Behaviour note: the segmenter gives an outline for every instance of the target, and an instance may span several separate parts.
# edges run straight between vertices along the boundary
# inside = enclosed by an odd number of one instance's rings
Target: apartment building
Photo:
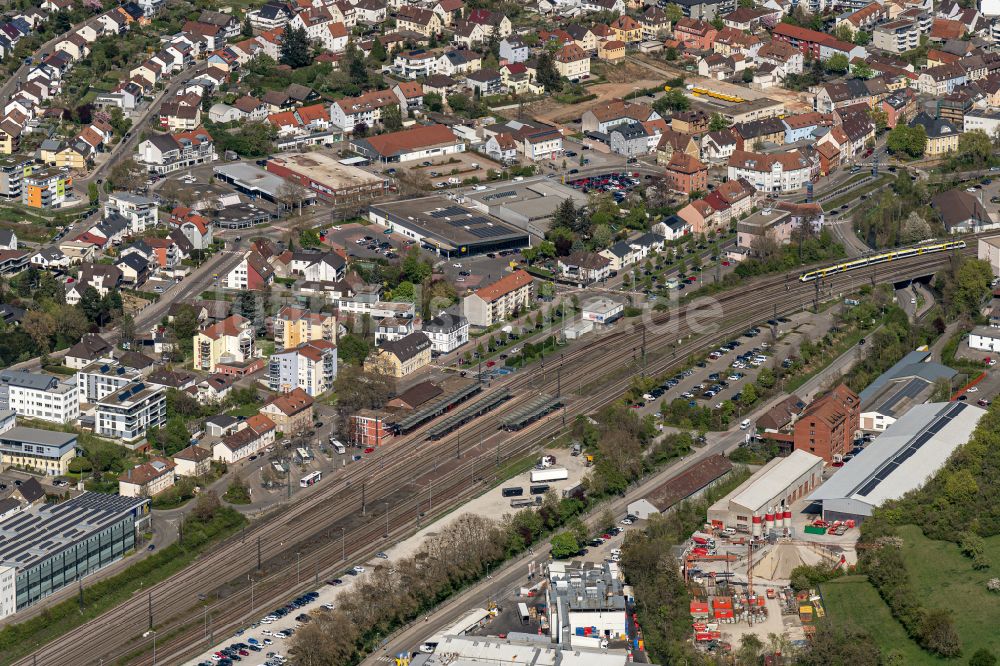
[[[273,391],[289,392],[295,389],[302,389],[309,395],[314,397],[331,389],[337,374],[337,348],[332,342],[322,339],[302,342],[299,346],[271,355],[268,366],[268,388]]]
[[[97,361],[77,371],[75,377],[79,402],[93,404],[107,396],[131,383],[141,380],[142,375],[139,371],[126,368],[116,364],[101,361]]]
[[[120,440],[127,446],[134,445],[144,438],[149,427],[163,427],[166,423],[166,390],[162,386],[140,382],[133,382],[99,400],[95,407],[95,433],[101,436]]]
[[[53,375],[6,370],[0,373],[0,411],[11,410],[19,415],[62,424],[71,423],[77,420],[80,414],[76,383],[73,379],[62,381]]]
[[[214,372],[218,364],[225,362],[234,362],[243,363],[257,356],[253,323],[239,315],[232,315],[202,330],[194,336],[194,367],[201,370]]]
[[[191,131],[174,134],[159,134],[153,135],[141,142],[137,148],[136,161],[147,168],[149,172],[162,175],[212,162],[217,159],[213,139],[203,127]]]
[[[805,187],[814,175],[818,175],[818,161],[801,150],[775,154],[767,154],[736,150],[727,162],[729,181],[745,178],[757,191],[766,193],[795,191]]]
[[[872,42],[875,47],[893,53],[902,53],[917,48],[920,44],[920,31],[918,23],[912,19],[899,19],[876,26],[872,32]]]
[[[278,313],[273,321],[273,332],[276,351],[295,348],[306,342],[321,340],[335,344],[337,327],[336,315],[331,314],[315,313],[305,309],[292,306],[285,306]]]
[[[11,201],[21,201],[23,194],[22,188],[24,177],[30,175],[34,163],[33,159],[20,156],[7,156],[0,159],[0,199]]]
[[[76,456],[77,434],[15,426],[0,433],[0,467],[5,469],[10,467],[27,468],[48,476],[60,476],[68,473],[69,462]]]
[[[860,426],[860,398],[845,385],[841,384],[830,393],[815,401],[806,408],[795,423],[793,437],[795,449],[807,451],[824,459],[827,463],[838,462],[852,449],[854,437]]]
[[[73,181],[67,169],[51,167],[46,169],[33,170],[30,175],[24,175],[22,182],[22,203],[28,207],[44,209],[58,208],[70,198],[73,192]]]
[[[495,282],[477,290],[463,300],[464,314],[471,326],[487,327],[510,318],[515,311],[521,312],[530,307],[533,295],[532,291],[533,277],[525,271],[517,270]]]
[[[383,444],[392,436],[392,431],[388,428],[383,414],[370,410],[362,410],[351,416],[350,424],[350,443],[361,448],[377,447]]]
[[[357,97],[340,99],[332,103],[330,113],[330,120],[333,125],[348,133],[353,132],[358,125],[363,125],[369,129],[373,129],[381,123],[381,117],[383,109],[390,106],[400,107],[398,98],[391,89],[367,92]]]
[[[104,217],[106,218],[114,214],[119,215],[129,221],[131,233],[140,234],[155,227],[158,222],[158,206],[154,200],[127,192],[116,192],[110,194],[104,205]]]

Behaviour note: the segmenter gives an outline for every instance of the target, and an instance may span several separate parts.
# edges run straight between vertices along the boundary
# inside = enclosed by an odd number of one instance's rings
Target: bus
[[[537,504],[534,499],[524,498],[520,499],[514,499],[510,501],[510,506],[513,508],[521,508],[529,506],[533,506]]]
[[[314,471],[300,479],[300,487],[308,487],[313,485],[320,481],[322,477],[321,471]]]
[[[523,496],[524,492],[522,487],[508,487],[502,489],[502,497],[508,497]]]
[[[299,447],[296,450],[298,457],[304,462],[308,462],[312,460],[312,455],[307,449]]]

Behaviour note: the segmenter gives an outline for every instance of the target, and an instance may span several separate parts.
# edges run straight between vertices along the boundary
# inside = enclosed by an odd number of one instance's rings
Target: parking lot
[[[395,175],[401,171],[405,171],[426,177],[435,189],[442,189],[461,185],[463,181],[474,177],[486,181],[489,170],[500,170],[504,167],[483,154],[471,152],[464,152],[435,158],[431,158],[418,163],[409,163],[404,166],[390,166],[384,171],[390,175]]]
[[[797,354],[798,347],[804,339],[821,339],[833,324],[832,316],[826,312],[815,315],[805,311],[790,316],[770,320],[774,324],[764,323],[752,330],[758,331],[752,336],[742,335],[730,340],[728,345],[717,348],[703,361],[667,379],[652,393],[646,395],[639,409],[644,413],[658,413],[662,403],[678,399],[688,400],[691,406],[719,408],[725,400],[739,401],[743,386],[754,381],[762,368],[776,369]]]
[[[567,181],[567,185],[580,190],[585,194],[592,192],[602,192],[612,194],[617,201],[621,202],[634,189],[642,183],[643,177],[637,172],[617,171],[605,174],[595,175]],[[574,170],[568,172],[573,175]]]

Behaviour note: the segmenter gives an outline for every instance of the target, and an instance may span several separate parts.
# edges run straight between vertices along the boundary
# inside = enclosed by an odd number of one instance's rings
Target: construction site
[[[683,576],[691,591],[692,636],[696,644],[710,651],[727,650],[738,643],[744,634],[753,633],[764,639],[768,634],[785,635],[793,644],[805,640],[815,619],[824,616],[824,611],[818,595],[808,592],[794,593],[790,585],[793,572],[798,566],[824,564],[836,568],[853,566],[857,561],[854,546],[857,535],[855,521],[826,522],[806,511],[810,503],[806,498],[823,480],[823,459],[803,451],[796,451],[786,458],[775,458],[737,488],[709,508],[706,523],[683,547],[681,554]]]

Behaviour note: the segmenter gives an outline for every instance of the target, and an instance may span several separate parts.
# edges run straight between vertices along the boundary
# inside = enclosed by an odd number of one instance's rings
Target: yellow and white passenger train
[[[866,267],[877,264],[889,262],[899,259],[933,253],[949,251],[966,247],[966,241],[949,241],[951,242],[936,243],[875,254],[811,271],[805,273],[800,276],[800,281],[806,282],[832,275]]]

